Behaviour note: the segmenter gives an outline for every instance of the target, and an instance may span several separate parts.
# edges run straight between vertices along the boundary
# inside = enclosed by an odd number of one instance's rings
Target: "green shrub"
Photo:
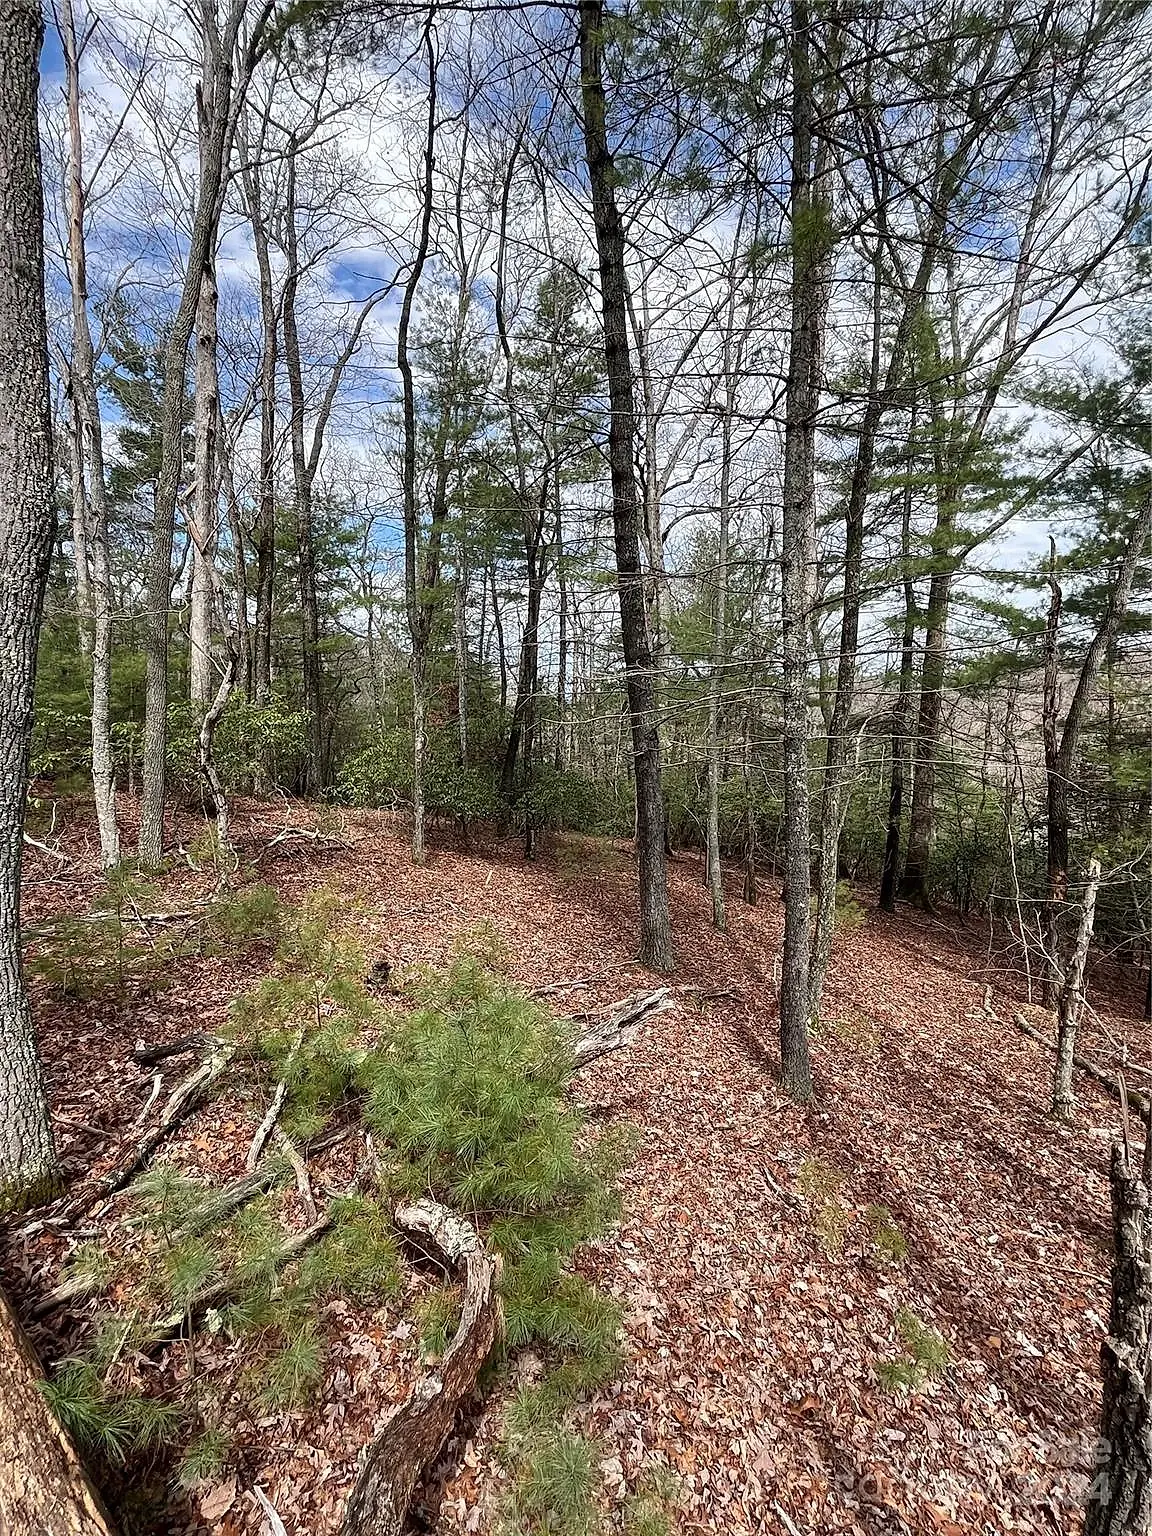
[[[290,783],[309,746],[309,718],[306,712],[290,710],[284,700],[274,699],[266,704],[256,704],[234,695],[217,725],[213,745],[214,762],[226,789],[259,792],[271,784]],[[201,714],[200,708],[188,701],[177,701],[168,708],[167,765],[173,783],[197,789],[201,782],[197,751]]]
[[[281,929],[280,897],[272,886],[257,883],[243,887],[218,901],[212,911],[210,920],[213,928],[232,943],[256,940],[274,940],[279,937]]]

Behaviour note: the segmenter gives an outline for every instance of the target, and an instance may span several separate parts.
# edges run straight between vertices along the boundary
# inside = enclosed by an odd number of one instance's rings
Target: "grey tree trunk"
[[[241,80],[236,80],[235,59],[239,29],[246,12],[246,0],[231,0],[222,29],[218,28],[214,5],[201,9],[206,68],[198,103],[201,121],[200,175],[180,301],[167,339],[160,425],[161,447],[147,579],[145,702],[141,810],[138,856],[144,867],[158,867],[163,855],[165,776],[167,733],[169,621],[175,515],[182,470],[184,397],[188,347],[195,319],[202,278],[215,243],[238,108],[262,43],[267,14],[263,12],[245,46]]]
[[[0,0],[0,315],[0,816],[0,1211],[43,1196],[56,1180],[56,1159],[21,961],[20,936],[20,889],[22,841],[39,628],[56,524],[53,504],[43,245],[43,213],[37,112],[38,66],[43,30],[40,8],[33,0]]]
[[[732,440],[732,419],[735,406],[735,388],[730,376],[726,390],[721,445],[721,467],[719,491],[719,533],[709,683],[707,820],[706,835],[707,872],[712,904],[713,925],[721,933],[727,927],[720,843],[720,792],[722,757],[721,708],[727,641],[726,629],[728,582]],[[730,323],[734,318],[732,305],[729,312]]]
[[[429,11],[422,39],[428,67],[428,94],[422,174],[422,203],[414,258],[404,290],[397,335],[397,364],[402,384],[402,488],[405,558],[405,600],[410,646],[409,667],[413,698],[413,790],[412,861],[418,865],[426,860],[424,786],[427,721],[427,654],[432,618],[432,582],[422,579],[425,562],[421,560],[420,519],[417,483],[417,428],[415,386],[409,351],[409,338],[413,308],[430,247],[437,122],[437,61]]]
[[[664,813],[653,654],[647,630],[644,582],[640,554],[640,516],[633,458],[636,433],[632,370],[628,343],[624,232],[615,196],[616,172],[607,137],[607,116],[602,74],[602,0],[580,0],[578,22],[584,138],[598,254],[610,415],[608,450],[612,485],[614,537],[622,637],[633,750],[637,813],[636,822],[640,896],[640,961],[655,972],[670,972],[674,962],[668,903]]]
[[[69,190],[68,267],[72,303],[73,346],[70,370],[73,412],[77,428],[74,499],[80,504],[84,551],[77,551],[77,570],[85,572],[85,592],[81,595],[82,631],[89,639],[92,699],[91,718],[92,777],[103,868],[113,869],[120,861],[119,837],[116,819],[114,763],[111,744],[110,697],[112,648],[111,585],[108,544],[108,508],[101,418],[95,379],[95,357],[88,312],[83,145],[80,105],[79,49],[71,0],[63,0],[58,16],[65,63],[68,115],[68,176]]]
[[[1089,864],[1088,881],[1075,946],[1061,992],[1058,1013],[1057,1051],[1052,1106],[1053,1113],[1069,1121],[1074,1112],[1073,1068],[1079,1022],[1084,1006],[1085,970],[1093,929],[1095,907],[1101,871],[1099,860],[1093,858]]]
[[[260,198],[259,183],[254,169],[246,170],[244,184],[258,270],[262,334],[260,372],[260,449],[256,528],[254,539],[256,559],[255,615],[252,648],[252,690],[257,703],[267,704],[271,695],[271,650],[273,591],[275,563],[275,435],[276,425],[277,323],[268,234]]]
[[[217,438],[220,411],[217,360],[217,320],[218,300],[213,258],[210,254],[205,264],[196,311],[194,361],[195,518],[200,537],[193,542],[189,629],[189,692],[192,703],[206,709],[214,695],[212,654],[213,575],[218,539],[219,444]]]
[[[781,592],[785,869],[785,919],[780,995],[780,1039],[783,1086],[799,1103],[813,1097],[808,1035],[811,1012],[810,939],[811,849],[809,783],[808,646],[811,600],[811,560],[814,507],[815,431],[822,371],[823,334],[828,302],[830,240],[827,208],[813,156],[815,101],[811,65],[811,21],[807,0],[792,0],[792,164],[791,175],[792,263],[790,346],[786,388],[781,563]]]

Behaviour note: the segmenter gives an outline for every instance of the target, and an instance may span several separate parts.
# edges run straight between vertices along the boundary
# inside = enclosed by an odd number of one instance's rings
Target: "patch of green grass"
[[[869,1204],[864,1210],[864,1221],[875,1254],[884,1261],[894,1264],[902,1264],[908,1256],[908,1244],[891,1211],[885,1204]]]
[[[939,1332],[928,1325],[913,1310],[902,1306],[896,1313],[896,1328],[907,1350],[901,1356],[876,1362],[876,1370],[881,1386],[890,1391],[918,1391],[931,1379],[941,1374],[950,1363],[951,1355],[947,1342]]]
[[[838,1254],[842,1249],[849,1222],[849,1213],[842,1196],[846,1175],[827,1160],[813,1155],[803,1160],[797,1178],[798,1189],[808,1202],[815,1232],[828,1254]]]

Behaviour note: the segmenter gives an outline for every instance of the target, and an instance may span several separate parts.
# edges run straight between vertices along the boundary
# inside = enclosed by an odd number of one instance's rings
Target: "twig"
[[[765,1166],[761,1169],[763,1178],[773,1192],[787,1205],[796,1209],[803,1209],[805,1204],[802,1198],[794,1192],[783,1187]]]
[[[162,1081],[162,1074],[157,1072],[153,1078],[151,1091],[146,1101],[132,1122],[133,1129],[137,1127],[143,1123],[158,1097],[161,1089]]]
[[[277,1512],[265,1493],[258,1485],[253,1485],[253,1492],[265,1513],[272,1532],[272,1536],[287,1536],[286,1529]]]
[[[801,1536],[799,1530],[786,1512],[778,1502],[773,1501],[772,1507],[774,1512],[784,1525],[790,1536]]]
[[[31,836],[26,830],[23,834],[23,841],[30,846],[58,860],[63,864],[69,863],[68,856]]]
[[[317,1209],[306,1164],[291,1139],[281,1126],[277,1125],[273,1133],[282,1152],[294,1171],[297,1189],[307,1212],[312,1220],[316,1219]]]
[[[258,1127],[248,1151],[245,1165],[248,1172],[253,1171],[264,1147],[278,1120],[287,1092],[287,1079],[302,1043],[304,1031],[302,1026],[297,1032],[285,1062],[282,1078],[278,1083],[266,1115]]]

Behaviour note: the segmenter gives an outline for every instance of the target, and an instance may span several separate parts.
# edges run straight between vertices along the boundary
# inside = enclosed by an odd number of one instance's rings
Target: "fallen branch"
[[[264,1512],[273,1536],[287,1536],[286,1529],[275,1508],[265,1493],[258,1485],[254,1485],[253,1492]]]
[[[797,1209],[805,1209],[805,1202],[801,1196],[787,1189],[778,1182],[765,1165],[761,1170],[763,1178],[768,1186],[784,1204]]]
[[[68,856],[56,849],[35,838],[26,831],[22,834],[24,843],[51,857],[57,859],[64,865],[69,862]]]
[[[201,1031],[168,1044],[147,1045],[141,1038],[130,1053],[131,1059],[143,1066],[154,1066],[165,1060],[197,1050],[209,1042],[209,1038]]]
[[[1121,1100],[1121,1090],[1115,1078],[1079,1053],[1073,1053],[1073,1065],[1091,1078],[1117,1100]],[[1016,1012],[1013,1017],[1016,1025],[1025,1035],[1052,1050],[1056,1050],[1056,1043],[1028,1021],[1021,1013]],[[1127,1093],[1128,1100],[1141,1115],[1148,1116],[1150,1112],[1150,1101],[1144,1094],[1128,1088]]]
[[[285,1158],[293,1169],[298,1193],[307,1212],[312,1219],[316,1219],[317,1209],[306,1164],[288,1134],[278,1125],[275,1129],[275,1138]]]
[[[268,1111],[258,1127],[246,1156],[246,1169],[250,1172],[255,1168],[263,1149],[279,1118],[287,1092],[287,1079],[303,1040],[303,1027],[297,1031],[285,1062],[283,1074],[275,1089]]]
[[[206,1097],[210,1088],[232,1059],[234,1048],[213,1039],[210,1053],[197,1069],[177,1085],[168,1099],[156,1124],[150,1128],[137,1144],[118,1160],[108,1172],[82,1186],[61,1206],[61,1213],[71,1219],[90,1210],[98,1202],[121,1189],[147,1162],[155,1150]]]
[[[342,1536],[401,1536],[414,1488],[425,1467],[435,1458],[451,1430],[459,1405],[472,1390],[502,1326],[498,1293],[499,1259],[487,1253],[473,1226],[434,1201],[423,1200],[411,1206],[400,1206],[395,1218],[400,1231],[460,1277],[465,1289],[460,1323],[436,1370],[421,1380],[405,1403],[393,1410],[368,1448],[346,1508],[341,1530]]]
[[[644,1021],[677,1007],[669,987],[662,987],[651,993],[636,992],[614,1007],[607,1015],[591,1024],[574,1038],[572,1047],[573,1069],[578,1070],[599,1057],[631,1043]]]

